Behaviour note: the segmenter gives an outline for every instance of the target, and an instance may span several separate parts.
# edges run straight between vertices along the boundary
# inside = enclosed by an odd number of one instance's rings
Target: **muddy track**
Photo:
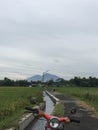
[[[72,107],[73,109],[73,107],[77,108],[77,113],[73,115],[73,117],[77,117],[80,121],[80,122],[79,124],[73,123],[68,124],[65,126],[65,130],[98,130],[98,117],[96,113],[92,110],[92,108],[89,109],[89,106],[88,106],[84,103],[78,100],[76,100],[70,97],[67,97],[58,93],[53,93],[53,95],[54,95],[61,100],[61,101],[64,105],[65,109],[65,114],[64,114],[65,116],[68,115],[68,114]]]

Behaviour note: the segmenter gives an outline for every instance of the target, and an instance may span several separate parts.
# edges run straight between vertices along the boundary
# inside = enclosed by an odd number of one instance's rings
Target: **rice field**
[[[30,105],[31,105],[30,102],[30,98],[32,97],[36,97],[39,103],[40,102],[42,101],[42,92],[41,88],[36,87],[38,88],[21,87],[0,87],[0,130],[4,130],[4,128],[9,127],[13,125],[15,126],[17,123],[19,119],[23,114],[25,110],[24,109],[25,106]]]

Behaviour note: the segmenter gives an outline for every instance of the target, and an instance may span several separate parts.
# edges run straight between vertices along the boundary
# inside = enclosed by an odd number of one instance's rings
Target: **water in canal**
[[[44,92],[44,94],[43,92],[44,98],[46,102],[46,107],[45,112],[49,114],[51,114],[54,108],[54,104],[48,95]],[[31,126],[26,130],[44,130],[45,129],[45,125],[46,121],[44,120],[39,120],[36,122]]]

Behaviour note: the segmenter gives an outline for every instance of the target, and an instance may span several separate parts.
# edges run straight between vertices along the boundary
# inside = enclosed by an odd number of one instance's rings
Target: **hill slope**
[[[51,80],[55,81],[56,79],[61,78],[57,76],[52,74],[46,73],[44,76],[44,82]],[[42,75],[35,75],[33,76],[28,78],[27,80],[30,81],[41,81],[42,79]]]

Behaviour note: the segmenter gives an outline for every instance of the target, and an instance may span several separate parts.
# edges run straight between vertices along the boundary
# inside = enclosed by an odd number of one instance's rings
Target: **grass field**
[[[26,105],[30,105],[30,98],[33,97],[37,97],[38,102],[41,102],[42,100],[42,92],[41,88],[37,88],[21,87],[0,87],[0,130],[4,130],[4,128],[12,126],[12,124],[15,125],[17,124],[17,122],[21,116],[24,112],[25,111],[24,108]]]
[[[54,90],[58,91],[67,96],[70,96],[78,98],[86,102],[96,109],[98,112],[98,88],[96,87],[90,87],[92,88],[84,87],[56,87],[51,89],[56,89]]]

